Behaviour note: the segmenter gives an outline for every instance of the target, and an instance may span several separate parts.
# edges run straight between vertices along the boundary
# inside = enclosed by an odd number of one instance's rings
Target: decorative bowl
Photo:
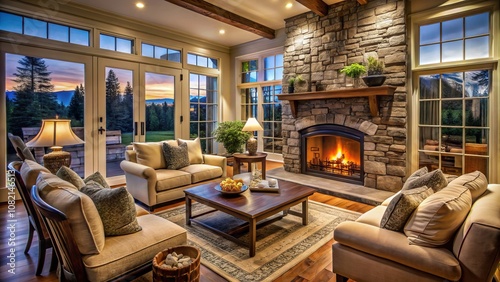
[[[215,189],[216,190],[223,194],[232,195],[233,195],[239,194],[245,192],[248,188],[248,186],[247,185],[243,185],[240,191],[223,191],[220,185],[219,184],[214,187]]]

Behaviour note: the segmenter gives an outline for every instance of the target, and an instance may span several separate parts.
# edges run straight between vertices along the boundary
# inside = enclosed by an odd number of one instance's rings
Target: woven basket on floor
[[[190,282],[198,282],[200,277],[200,251],[196,248],[189,246],[177,246],[165,250],[159,253],[154,257],[153,262],[153,281],[157,282],[161,281],[172,282],[179,282],[183,281]],[[193,261],[189,266],[184,267],[174,270],[166,268],[163,263],[168,254],[172,253],[175,252],[187,256],[191,257]]]

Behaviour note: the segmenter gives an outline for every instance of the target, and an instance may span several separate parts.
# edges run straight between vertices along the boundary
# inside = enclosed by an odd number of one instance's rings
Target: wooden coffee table
[[[283,211],[283,215],[278,217],[274,217],[272,221],[279,219],[288,214],[294,215],[302,217],[302,225],[308,225],[308,197],[312,195],[315,191],[314,189],[298,184],[282,180],[279,180],[280,193],[252,192],[249,190],[237,195],[224,195],[213,188],[219,183],[209,183],[185,190],[186,204],[186,224],[189,225],[193,222],[238,244],[248,247],[250,257],[255,256],[256,250],[256,231],[259,226],[270,223],[266,219]],[[195,218],[207,214],[192,215],[192,201],[193,200],[240,219],[247,222],[246,227],[249,233],[249,243],[245,242],[227,233],[206,224]],[[288,211],[289,208],[302,203],[302,213],[297,213],[292,211]]]

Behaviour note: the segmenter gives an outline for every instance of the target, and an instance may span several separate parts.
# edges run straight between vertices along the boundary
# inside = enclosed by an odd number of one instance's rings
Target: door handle
[[[145,130],[144,126],[144,122],[141,122],[141,135],[144,135],[144,128]]]
[[[98,130],[101,135],[107,130],[105,129],[104,129],[101,125],[100,128]]]
[[[137,128],[138,124],[137,122],[134,122],[134,135],[137,136],[138,132]]]

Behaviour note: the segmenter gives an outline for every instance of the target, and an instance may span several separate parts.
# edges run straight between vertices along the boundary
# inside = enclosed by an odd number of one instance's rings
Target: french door
[[[125,157],[124,152],[127,146],[133,142],[158,141],[175,138],[181,136],[180,125],[181,99],[180,70],[129,62],[100,58],[98,62],[98,91],[97,107],[98,111],[96,136],[95,141],[98,145],[97,154],[98,170],[112,182],[123,182],[123,172],[120,167],[120,163]]]

